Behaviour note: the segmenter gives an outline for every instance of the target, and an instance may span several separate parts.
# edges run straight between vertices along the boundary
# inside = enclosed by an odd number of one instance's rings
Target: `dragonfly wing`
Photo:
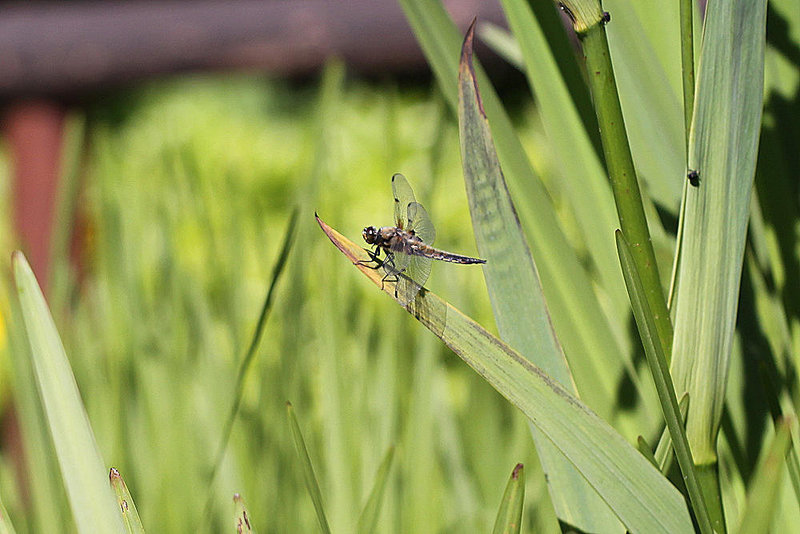
[[[387,275],[391,277],[404,272],[408,269],[411,257],[403,252],[392,252],[383,260],[383,268]]]
[[[408,213],[408,206],[415,202],[415,197],[412,189],[405,177],[398,173],[392,176],[392,185],[394,200],[394,217],[397,227],[407,229],[408,225],[407,217]]]
[[[414,299],[406,305],[406,309],[416,318],[436,335],[441,336],[444,332],[446,323],[447,307],[443,301],[435,297],[425,289],[421,289]]]
[[[426,257],[414,255],[406,255],[398,252],[397,257],[406,263],[406,267],[403,271],[398,273],[398,282],[396,288],[397,297],[401,304],[405,305],[414,300],[429,277],[431,270],[432,260]]]
[[[433,245],[436,235],[435,228],[427,212],[423,206],[416,202],[411,202],[408,206],[407,210],[408,226],[408,230],[413,232],[417,236],[427,245]]]
[[[411,256],[398,251],[391,253],[384,259],[382,267],[385,273],[384,283],[394,283],[395,295],[401,302],[404,305],[411,301],[419,290],[419,286],[409,278],[407,273],[410,265]]]

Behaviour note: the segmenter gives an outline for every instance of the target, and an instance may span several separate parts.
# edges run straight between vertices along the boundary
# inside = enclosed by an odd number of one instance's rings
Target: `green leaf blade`
[[[777,427],[770,446],[759,464],[754,480],[748,492],[746,505],[738,532],[742,534],[755,534],[766,531],[771,522],[775,508],[779,500],[778,496],[784,471],[784,460],[791,444],[791,420],[781,420]]]
[[[520,216],[533,255],[537,260],[537,266],[555,329],[571,364],[577,386],[588,403],[606,419],[611,420],[632,438],[640,432],[647,419],[633,425],[630,418],[609,407],[608,399],[615,397],[623,365],[617,355],[625,352],[594,291],[593,283],[575,252],[567,245],[568,239],[561,227],[547,192],[533,170],[520,140],[514,131],[511,122],[489,80],[477,64],[476,75],[482,90],[482,99],[491,127],[497,154],[510,189],[515,195]],[[463,37],[438,0],[401,0],[401,4],[434,73],[440,88],[453,113],[457,113],[458,105],[457,77],[459,52]]]
[[[394,457],[395,448],[393,446],[388,449],[384,458],[379,468],[373,488],[370,494],[359,518],[357,530],[358,534],[368,534],[374,532],[378,521],[383,496],[387,487],[388,477]]]
[[[234,522],[237,534],[254,534],[255,532],[244,499],[238,493],[233,496],[234,506]]]
[[[114,498],[106,480],[106,471],[63,346],[48,308],[34,275],[22,253],[16,251],[12,257],[15,279],[23,318],[31,348],[35,377],[57,453],[59,465],[73,515],[79,532],[83,533],[104,532],[125,532]]]
[[[119,471],[115,468],[111,468],[109,475],[110,484],[116,496],[118,505],[127,531],[131,534],[144,534],[145,531],[133,499]]]
[[[631,532],[658,532],[673,533],[692,532],[692,526],[683,496],[650,463],[610,426],[544,372],[502,341],[492,335],[476,322],[428,290],[423,289],[418,296],[416,308],[406,307],[411,314],[423,309],[435,316],[426,317],[418,313],[416,317],[504,397],[520,409],[541,432],[577,469]],[[366,276],[386,293],[394,298],[393,283],[381,284],[381,274],[358,262],[370,260],[363,249],[317,218],[318,224],[337,248]]]
[[[679,407],[663,347],[660,342],[654,314],[649,305],[645,288],[629,245],[625,239],[622,232],[617,230],[616,237],[621,266],[631,301],[631,305],[650,369],[662,408],[662,412],[673,441],[673,445],[701,532],[711,534],[713,531],[698,477],[695,471],[687,438],[684,430]]]
[[[287,401],[286,405],[287,413],[287,417],[291,430],[297,453],[302,467],[304,480],[315,509],[320,528],[324,534],[330,534],[330,528],[326,516],[322,498],[322,494],[314,470],[302,433],[291,403]]]
[[[488,260],[484,270],[495,319],[502,338],[517,349],[522,355],[539,366],[573,395],[577,393],[566,359],[554,332],[538,275],[497,157],[488,121],[484,112],[472,64],[473,25],[468,31],[463,45],[459,70],[459,126],[464,174],[474,230],[480,254]],[[533,437],[549,483],[548,488],[557,514],[561,520],[584,530],[595,528],[606,532],[621,529],[617,519],[595,492],[561,454],[533,427]]]
[[[525,483],[524,468],[523,464],[517,464],[512,472],[506,487],[496,519],[492,534],[517,534],[520,532],[525,491]]]
[[[676,299],[674,350],[672,368],[677,394],[688,391],[691,398],[687,420],[687,432],[696,464],[715,464],[717,435],[724,402],[734,334],[752,187],[756,162],[762,107],[766,10],[766,2],[737,0],[730,2],[711,2],[705,20],[703,43],[697,77],[697,91],[690,144],[689,167],[699,172],[699,187],[688,187]]]

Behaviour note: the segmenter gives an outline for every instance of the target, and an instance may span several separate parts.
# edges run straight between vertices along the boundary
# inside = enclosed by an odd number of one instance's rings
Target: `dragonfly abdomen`
[[[431,258],[437,260],[460,264],[479,264],[486,263],[486,260],[467,256],[460,255],[443,251],[427,245],[420,245],[422,246],[412,247],[411,253],[417,255]]]

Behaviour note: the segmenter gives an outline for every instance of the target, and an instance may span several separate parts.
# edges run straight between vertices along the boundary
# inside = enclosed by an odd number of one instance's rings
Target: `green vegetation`
[[[22,255],[9,262],[0,298],[0,405],[17,411],[26,465],[21,476],[14,451],[0,451],[0,531],[34,532],[109,531],[184,532],[490,532],[557,532],[567,524],[607,532],[691,532],[690,512],[700,531],[788,531],[800,521],[800,468],[796,411],[800,321],[796,125],[785,111],[800,102],[799,0],[758,1],[710,2],[701,44],[693,44],[687,4],[659,4],[655,21],[652,2],[575,0],[567,5],[590,65],[601,65],[605,89],[585,81],[552,2],[502,0],[515,38],[495,28],[476,30],[525,72],[537,105],[505,108],[480,66],[471,69],[469,48],[440,5],[432,0],[400,1],[436,75],[435,88],[347,79],[342,65],[331,63],[313,87],[253,77],[200,77],[135,87],[71,120],[61,206],[79,205],[86,217],[84,270],[80,283],[65,258],[69,219],[58,220],[49,298],[52,322]],[[360,233],[365,225],[391,223],[391,175],[404,173],[435,220],[440,247],[489,260],[484,268],[437,263],[425,291],[407,307],[412,315],[426,308],[430,318],[418,322],[379,291],[381,272],[351,265],[362,255]],[[623,111],[626,130],[596,132],[608,110]],[[8,207],[8,171],[2,171],[0,205]],[[13,241],[6,231],[0,243],[9,259]],[[762,49],[766,17],[775,29]],[[686,180],[689,169],[698,171],[698,186]],[[637,181],[643,194],[625,195]]]

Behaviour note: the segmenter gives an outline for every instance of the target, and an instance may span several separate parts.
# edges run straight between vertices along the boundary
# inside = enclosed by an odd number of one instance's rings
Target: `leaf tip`
[[[518,479],[520,475],[524,468],[524,466],[522,463],[518,463],[513,470],[511,476],[514,480]]]
[[[118,470],[114,467],[111,467],[109,471],[109,480],[113,483],[118,480],[121,479],[121,475]]]
[[[474,86],[475,97],[477,101],[479,112],[486,119],[486,115],[478,87],[474,69],[473,58],[473,52],[474,30],[478,19],[474,17],[467,31],[462,46],[461,53],[461,57],[459,65],[459,79],[460,83],[467,81]]]

